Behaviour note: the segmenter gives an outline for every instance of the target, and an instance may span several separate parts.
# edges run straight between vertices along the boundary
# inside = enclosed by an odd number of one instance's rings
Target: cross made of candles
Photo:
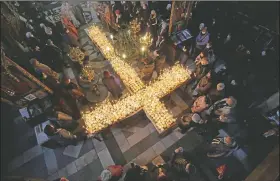
[[[163,70],[162,74],[153,82],[146,86],[141,80],[134,69],[121,58],[114,53],[114,48],[102,30],[97,25],[93,25],[86,30],[86,31],[91,39],[99,49],[106,59],[111,62],[112,66],[130,92],[130,95],[113,103],[107,100],[96,106],[94,110],[82,113],[86,128],[90,133],[96,133],[116,123],[133,114],[142,110],[146,113],[147,117],[151,120],[158,132],[163,132],[175,123],[175,119],[169,112],[165,106],[159,99],[170,93],[180,86],[185,82],[190,79],[190,75],[188,71],[179,64],[175,64],[173,67]]]

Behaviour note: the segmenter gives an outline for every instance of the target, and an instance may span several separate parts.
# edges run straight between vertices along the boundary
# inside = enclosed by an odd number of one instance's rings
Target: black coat
[[[47,65],[53,70],[59,73],[60,72],[62,72],[63,64],[63,57],[62,52],[58,47],[49,45],[47,45],[43,48],[42,53],[42,62]]]

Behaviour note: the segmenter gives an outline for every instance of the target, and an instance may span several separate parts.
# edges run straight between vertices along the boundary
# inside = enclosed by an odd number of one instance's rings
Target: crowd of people
[[[73,21],[73,15],[71,15],[72,19],[67,16],[62,14],[60,25],[41,13],[35,12],[39,15],[26,20],[25,42],[30,53],[30,62],[37,76],[49,87],[54,91],[53,100],[54,108],[49,116],[54,117],[59,121],[53,121],[43,129],[46,135],[51,139],[56,141],[60,146],[75,145],[80,141],[88,138],[93,137],[101,141],[101,139],[95,135],[88,134],[86,130],[77,124],[77,120],[81,118],[81,114],[79,108],[78,103],[86,102],[85,96],[75,77],[67,58],[66,58],[70,48],[80,48],[85,53],[85,57],[81,65],[80,69],[87,65],[89,61],[89,57],[86,50],[82,49],[77,29],[81,24],[77,22],[78,17]],[[232,95],[232,91],[236,85],[235,80],[223,81],[227,79],[221,79],[215,70],[215,63],[217,59],[211,40],[210,32],[205,24],[201,23],[199,27],[199,32],[195,37],[192,51],[183,51],[179,59],[180,63],[188,69],[187,60],[191,59],[195,67],[191,72],[191,82],[186,85],[189,94],[192,97],[193,103],[189,110],[181,117],[177,121],[179,127],[183,133],[192,129],[197,129],[199,133],[213,136],[223,125],[236,122],[236,115],[237,99]],[[161,56],[165,56],[166,51],[162,48],[168,37],[168,30],[171,7],[170,2],[153,2],[149,3],[124,1],[117,1],[110,4],[110,8],[112,8],[114,22],[118,28],[137,18],[141,25],[141,33],[149,32],[154,40],[151,49],[157,57]],[[181,146],[174,151],[169,162],[163,165],[156,165],[157,173],[157,181],[169,181],[175,178],[179,180],[183,178],[188,179],[189,175],[196,172],[196,168],[187,154]],[[122,165],[114,165],[110,166],[103,171],[98,179],[101,181],[115,181],[119,179],[123,176],[125,181],[145,181],[146,172],[148,171],[146,167],[132,164],[130,169],[124,174]],[[229,153],[238,146],[232,137],[215,137],[214,140],[211,136],[211,143],[208,149],[207,156],[212,157],[218,157]],[[104,71],[102,81],[114,98],[117,99],[121,97],[123,89],[118,79],[108,71]],[[223,178],[223,171],[218,177]],[[59,180],[67,180],[65,177]]]

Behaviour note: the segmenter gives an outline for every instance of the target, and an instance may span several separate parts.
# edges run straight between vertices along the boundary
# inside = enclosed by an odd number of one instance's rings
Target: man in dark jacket
[[[55,71],[59,73],[61,73],[63,68],[64,61],[63,59],[62,50],[55,45],[54,44],[52,41],[53,40],[48,39],[47,42],[47,44],[42,51],[42,56],[44,64],[48,65],[51,68]]]

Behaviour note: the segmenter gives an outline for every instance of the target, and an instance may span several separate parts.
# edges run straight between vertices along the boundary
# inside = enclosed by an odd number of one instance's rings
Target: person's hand
[[[186,170],[189,174],[189,169],[191,164],[189,162],[186,166]]]
[[[175,153],[178,153],[183,152],[183,148],[182,147],[178,147],[180,148],[175,149]]]
[[[226,117],[226,116],[222,114],[222,115],[219,116],[219,121],[224,122]]]

